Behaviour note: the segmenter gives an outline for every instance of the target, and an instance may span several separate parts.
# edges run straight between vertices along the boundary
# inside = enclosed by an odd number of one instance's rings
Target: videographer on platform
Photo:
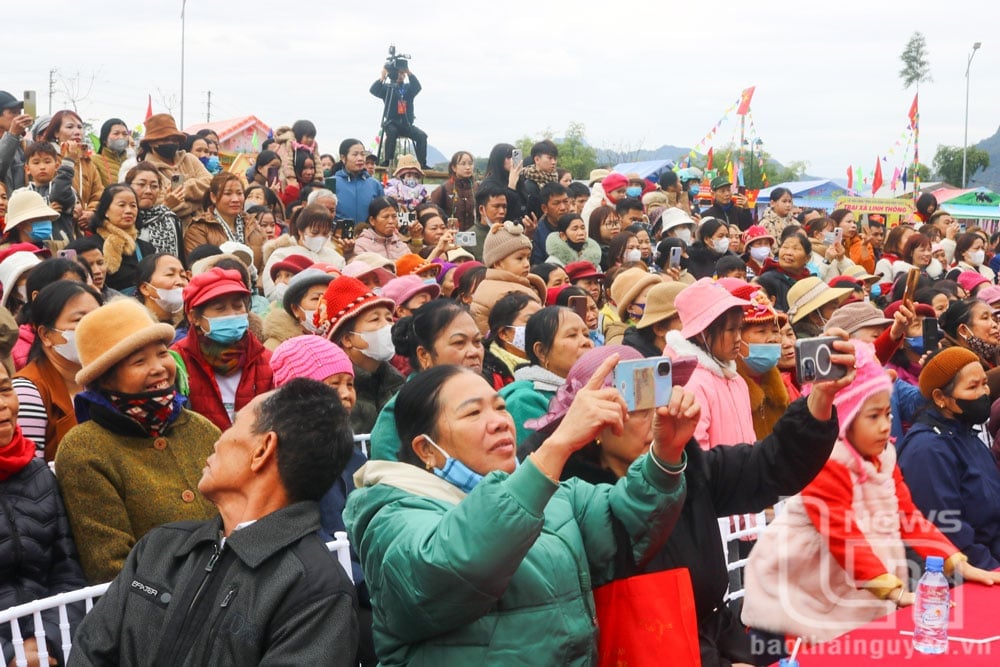
[[[398,57],[391,57],[389,62],[382,68],[380,78],[373,83],[370,89],[371,94],[383,100],[385,104],[382,125],[383,133],[383,153],[381,166],[388,166],[393,160],[396,148],[397,137],[406,137],[414,140],[416,157],[422,169],[427,170],[427,134],[413,124],[414,118],[413,102],[415,97],[422,89],[417,77],[408,69],[408,61]]]

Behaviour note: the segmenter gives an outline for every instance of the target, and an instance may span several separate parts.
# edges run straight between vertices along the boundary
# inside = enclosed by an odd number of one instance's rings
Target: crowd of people
[[[14,96],[0,90],[0,498],[3,607],[93,584],[114,581],[91,614],[72,609],[74,663],[128,662],[153,655],[166,664],[332,663],[337,664],[594,664],[599,635],[593,590],[622,576],[621,557],[645,573],[685,568],[691,577],[702,665],[768,664],[781,654],[754,655],[751,638],[799,637],[820,643],[912,602],[918,557],[943,556],[949,575],[989,585],[1000,577],[1000,394],[1000,235],[955,220],[923,194],[914,217],[889,228],[873,215],[797,208],[791,193],[778,187],[760,216],[723,175],[701,192],[702,172],[687,167],[650,179],[599,168],[582,181],[558,168],[558,146],[538,141],[521,165],[511,144],[496,144],[479,179],[470,151],[454,153],[443,185],[424,184],[424,161],[403,155],[382,178],[362,141],[345,138],[334,155],[320,152],[315,124],[305,119],[276,131],[242,174],[221,169],[218,135],[183,133],[168,114],[151,115],[134,146],[126,122],[110,118],[92,148],[74,110],[31,119]],[[655,358],[674,360],[673,392],[664,406],[630,411],[612,378],[617,364]],[[740,582],[731,579],[717,521],[776,507],[758,538],[737,548],[749,560]],[[823,337],[841,376],[809,383],[799,376],[796,342]],[[353,584],[322,543],[341,530],[351,538]],[[725,603],[727,588],[746,585],[742,603]],[[0,628],[5,664],[13,658],[10,632]]]

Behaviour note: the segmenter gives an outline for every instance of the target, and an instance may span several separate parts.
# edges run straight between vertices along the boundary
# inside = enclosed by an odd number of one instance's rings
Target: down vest
[[[82,587],[86,585],[78,560],[63,502],[54,476],[42,459],[36,458],[0,484],[0,571],[0,608],[5,608]],[[4,665],[13,657],[9,624],[4,624],[0,630],[0,646],[4,652]],[[58,639],[58,616],[42,616],[48,636]],[[22,633],[33,633],[30,620],[21,624]],[[74,625],[80,615],[70,614]]]
[[[207,418],[221,430],[226,430],[232,423],[223,403],[222,395],[215,377],[214,370],[209,366],[200,349],[197,332],[191,331],[186,337],[173,345],[171,349],[180,355],[188,371],[190,391],[189,398],[191,409]],[[243,339],[246,346],[246,352],[242,372],[236,392],[234,411],[239,410],[257,396],[273,389],[273,376],[270,364],[270,353],[254,335],[246,334]]]

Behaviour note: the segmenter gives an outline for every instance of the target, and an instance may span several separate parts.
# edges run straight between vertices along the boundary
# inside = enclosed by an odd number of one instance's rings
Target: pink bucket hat
[[[748,301],[736,297],[710,278],[702,278],[683,290],[674,300],[682,325],[681,335],[687,339],[693,338],[704,330],[727,311],[733,308],[742,308],[753,305]]]

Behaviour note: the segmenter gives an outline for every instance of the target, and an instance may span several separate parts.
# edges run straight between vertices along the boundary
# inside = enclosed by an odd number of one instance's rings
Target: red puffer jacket
[[[191,409],[205,417],[223,431],[231,425],[231,421],[223,403],[222,396],[213,370],[204,357],[200,349],[196,332],[190,332],[187,336],[173,345],[171,349],[180,354],[188,370],[190,391],[189,398]],[[273,377],[270,365],[270,353],[253,335],[248,333],[245,338],[247,348],[245,361],[235,397],[235,411],[239,410],[257,396],[273,389]]]

